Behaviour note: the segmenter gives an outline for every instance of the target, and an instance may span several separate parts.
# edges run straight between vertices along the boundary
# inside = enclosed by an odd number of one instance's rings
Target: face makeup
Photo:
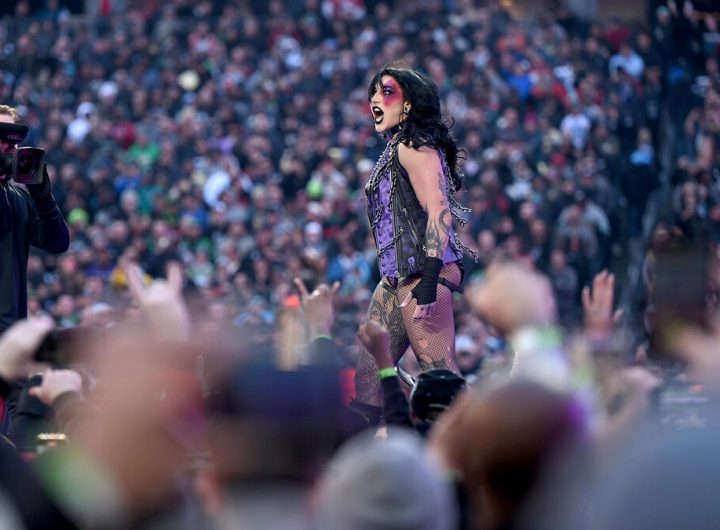
[[[405,101],[403,91],[395,79],[388,75],[383,75],[370,100],[370,109],[372,114],[376,132],[381,133],[391,129],[400,123]]]

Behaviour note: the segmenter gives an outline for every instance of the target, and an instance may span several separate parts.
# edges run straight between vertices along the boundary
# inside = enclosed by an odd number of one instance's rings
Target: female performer
[[[464,225],[460,212],[471,210],[459,207],[452,194],[461,186],[461,175],[457,167],[458,147],[441,118],[438,88],[431,79],[414,70],[388,67],[376,74],[368,87],[368,96],[376,132],[383,134],[389,142],[376,164],[365,189],[368,202],[368,215],[377,249],[381,280],[374,292],[366,318],[379,323],[389,331],[393,359],[396,364],[410,345],[423,371],[439,368],[457,371],[454,348],[455,334],[452,306],[452,292],[460,290],[462,275],[460,260],[466,248],[457,240],[452,225],[453,218]],[[355,377],[356,395],[354,406],[372,423],[378,423],[381,415],[382,394],[377,365],[368,351],[362,346]]]

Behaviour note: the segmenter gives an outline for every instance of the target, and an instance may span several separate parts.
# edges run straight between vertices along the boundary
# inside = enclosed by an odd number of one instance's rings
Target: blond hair
[[[18,113],[16,109],[13,107],[6,105],[0,105],[0,115],[6,115],[10,116],[13,120],[13,121],[17,121],[18,117]]]

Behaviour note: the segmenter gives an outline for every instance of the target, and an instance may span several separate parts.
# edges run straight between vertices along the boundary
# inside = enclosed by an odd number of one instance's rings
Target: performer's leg
[[[453,293],[448,287],[442,284],[438,284],[436,305],[430,315],[421,319],[412,318],[417,304],[414,299],[401,310],[405,329],[409,337],[409,341],[423,371],[440,368],[451,370],[458,373],[455,357],[455,329],[453,311]],[[459,265],[455,262],[444,266],[439,275],[456,285],[460,285],[462,277]],[[402,302],[417,283],[418,278],[398,286],[398,297]]]
[[[377,322],[387,329],[390,335],[391,342],[390,346],[393,360],[397,361],[409,346],[408,336],[405,330],[397,296],[394,288],[383,279],[378,285],[373,294],[368,311],[367,319]],[[362,404],[377,407],[382,407],[382,394],[381,386],[378,376],[378,367],[372,355],[361,344],[359,357],[355,376],[356,396],[355,400]]]

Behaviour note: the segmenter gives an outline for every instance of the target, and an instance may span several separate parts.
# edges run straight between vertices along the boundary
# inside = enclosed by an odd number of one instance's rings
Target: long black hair
[[[399,140],[409,146],[416,148],[427,146],[441,149],[444,153],[453,189],[458,191],[462,184],[462,174],[458,167],[458,160],[462,151],[450,133],[450,129],[442,119],[438,86],[432,79],[418,71],[406,68],[389,66],[379,71],[370,82],[368,89],[368,100],[370,100],[380,84],[382,77],[387,75],[395,79],[401,88],[406,101],[411,104],[411,108],[399,131]]]

